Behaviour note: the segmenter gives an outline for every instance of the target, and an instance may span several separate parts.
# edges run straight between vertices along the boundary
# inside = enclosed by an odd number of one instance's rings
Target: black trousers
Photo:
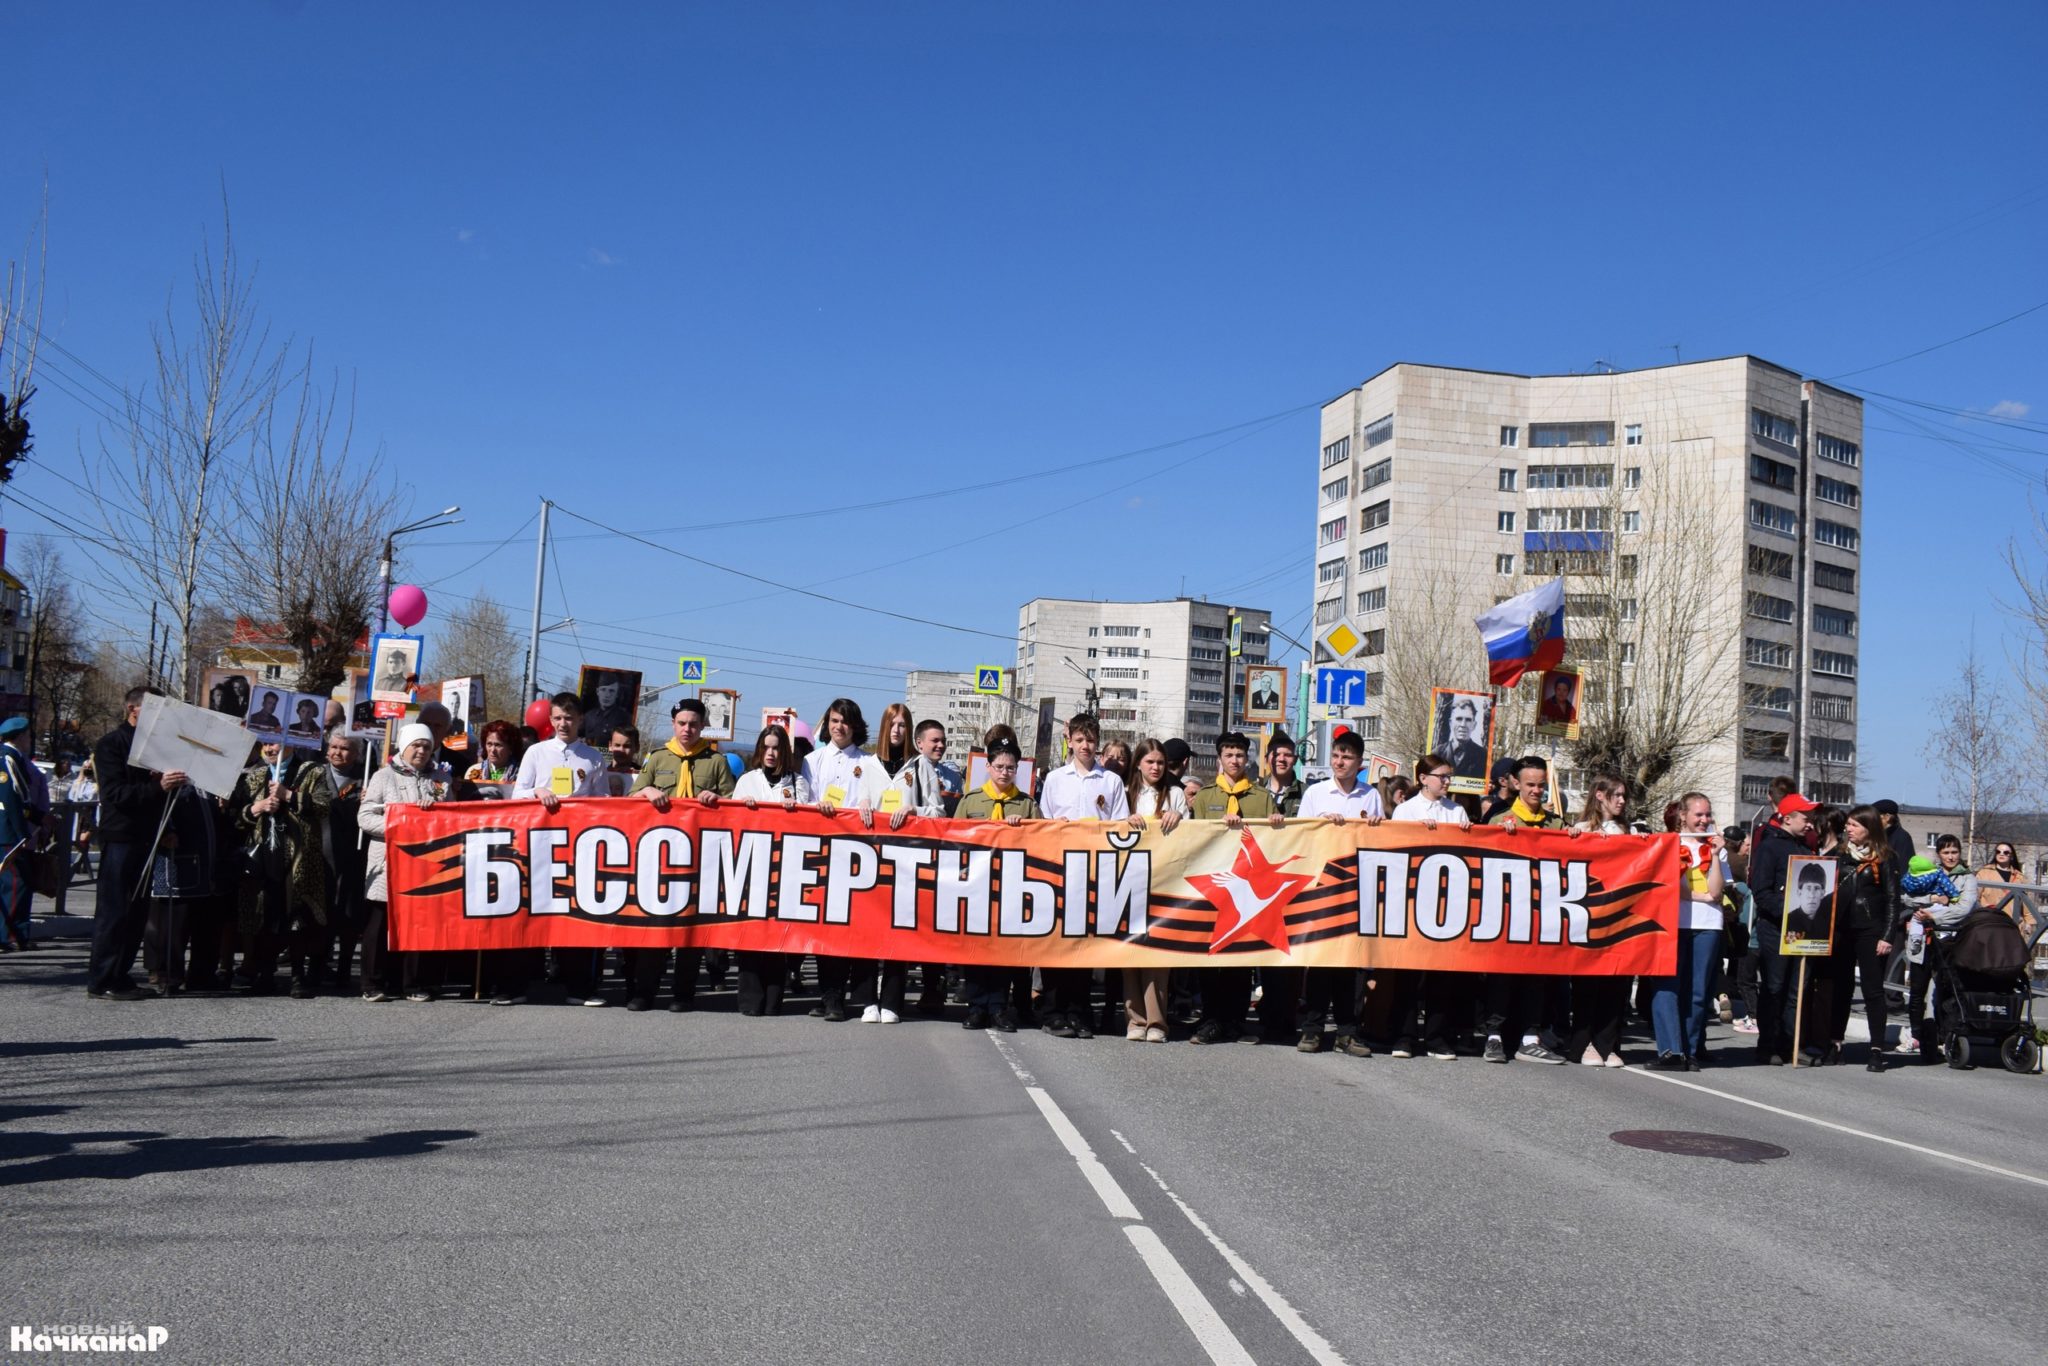
[[[1755,1021],[1758,1025],[1757,1048],[1760,1057],[1779,1056],[1788,1058],[1795,1052],[1792,1029],[1796,1000],[1797,962],[1779,953],[1780,925],[1759,919],[1752,934],[1752,948],[1756,958],[1757,986]]]
[[[788,955],[776,952],[736,951],[734,957],[737,969],[736,1004],[739,1013],[751,1016],[779,1014],[789,972]]]
[[[1533,1035],[1547,1046],[1556,1047],[1561,1041],[1560,1027],[1566,1020],[1564,983],[1559,979],[1541,975],[1496,973],[1488,976],[1484,992],[1485,1014],[1482,1024],[1486,1035],[1499,1035],[1511,1050],[1521,1037]]]
[[[1453,1012],[1461,1007],[1468,1023],[1471,1008],[1470,983],[1467,974],[1437,971],[1377,968],[1369,972],[1374,984],[1361,1015],[1361,1032],[1375,1042],[1412,1045],[1419,1035],[1427,1045],[1450,1049],[1455,1034],[1462,1031],[1462,1022],[1453,1020]]]
[[[1201,986],[1203,1009],[1203,1023],[1215,1022],[1234,1032],[1242,1033],[1249,1013],[1253,986],[1253,970],[1249,968],[1214,968],[1204,970]]]
[[[1888,1003],[1883,987],[1886,958],[1876,953],[1883,936],[1876,927],[1858,931],[1838,928],[1830,957],[1815,966],[1823,968],[1821,989],[1828,1034],[1822,1045],[1844,1039],[1852,1010],[1852,993],[1859,974],[1873,1052],[1883,1050],[1888,1016]],[[1920,1004],[1924,1006],[1924,988]]]
[[[88,973],[88,988],[97,992],[133,986],[132,969],[148,921],[149,899],[146,886],[140,896],[136,894],[136,882],[143,876],[148,846],[128,841],[103,845],[97,879],[97,898]]]
[[[935,963],[922,964],[920,1007],[926,1010],[932,1010],[945,1006],[947,999],[947,965]]]
[[[1048,1017],[1067,1014],[1079,1014],[1085,1019],[1091,1010],[1094,985],[1093,969],[1041,969],[1043,988],[1042,1010]],[[1247,979],[1247,1000],[1250,985]]]
[[[1629,999],[1630,977],[1575,977],[1571,983],[1571,1032],[1564,1051],[1568,1060],[1576,1062],[1590,1044],[1604,1058],[1618,1052],[1623,1022]]]
[[[855,961],[844,958],[816,955],[816,960],[820,1004],[828,1009],[834,1006],[845,1007],[847,987]]]
[[[1364,974],[1358,969],[1334,968],[1305,969],[1302,1006],[1296,1019],[1299,1032],[1319,1031],[1326,1016],[1332,1019],[1338,1036],[1347,1037],[1356,1033]]]
[[[909,967],[907,963],[882,960],[848,960],[851,970],[847,999],[849,1005],[864,1009],[868,1006],[875,1005],[900,1015],[904,1008]]]
[[[1030,970],[977,965],[963,968],[963,977],[969,1007],[995,1016],[1006,1009],[1013,1010],[1020,1022],[1032,1019]]]
[[[365,994],[375,991],[389,993],[396,989],[393,958],[387,939],[387,902],[380,900],[365,901],[366,916],[361,941],[361,983]]]
[[[1936,1031],[1929,1022],[1926,1010],[1928,990],[1932,972],[1932,961],[1925,957],[1919,963],[1909,963],[1907,972],[1909,993],[1908,1014],[1911,1035],[1926,1049],[1934,1049]],[[1873,1039],[1881,1039],[1881,1035],[1873,1023]],[[1880,1003],[1884,1000],[1881,985],[1877,992]],[[1864,991],[1868,995],[1871,989],[1867,978]]]
[[[518,996],[526,993],[534,980],[540,977],[544,970],[545,950],[537,949],[485,950],[482,963],[483,988],[491,995]]]
[[[1259,982],[1263,989],[1258,1003],[1262,1034],[1268,1042],[1291,1041],[1301,1030],[1300,1014],[1303,1001],[1305,968],[1263,968],[1258,970]]]

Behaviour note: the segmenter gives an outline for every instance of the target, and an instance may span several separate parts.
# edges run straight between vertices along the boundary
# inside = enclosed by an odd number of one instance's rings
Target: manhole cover
[[[1789,1156],[1789,1150],[1774,1144],[1727,1135],[1682,1131],[1637,1130],[1612,1132],[1611,1139],[1624,1145],[1651,1151],[1697,1157],[1716,1158],[1732,1162],[1753,1164]]]

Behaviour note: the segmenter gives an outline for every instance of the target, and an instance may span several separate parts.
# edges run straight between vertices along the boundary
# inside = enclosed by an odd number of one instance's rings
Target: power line
[[[1823,382],[1831,383],[1836,380],[1892,366],[1948,347],[2004,326],[2048,307],[2048,300],[2044,300],[2021,311],[1958,336],[1886,361],[1824,378]]]

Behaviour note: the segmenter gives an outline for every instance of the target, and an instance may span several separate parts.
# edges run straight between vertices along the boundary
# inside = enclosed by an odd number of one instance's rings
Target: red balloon
[[[524,723],[545,737],[552,735],[552,726],[551,717],[552,709],[550,701],[546,699],[537,699],[527,705],[524,714]]]

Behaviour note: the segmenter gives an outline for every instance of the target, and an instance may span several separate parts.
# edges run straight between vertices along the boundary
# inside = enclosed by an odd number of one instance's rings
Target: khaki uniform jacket
[[[1201,820],[1223,820],[1228,814],[1229,796],[1213,780],[1197,792],[1190,804],[1190,818]],[[1275,814],[1277,809],[1269,789],[1255,780],[1250,790],[1238,795],[1239,813],[1244,820],[1263,820]]]
[[[954,813],[954,819],[987,821],[992,819],[993,800],[978,788],[963,796]],[[1040,820],[1042,816],[1035,802],[1028,793],[1020,789],[1016,796],[1004,801],[1004,818],[1021,815],[1026,820]]]
[[[664,744],[645,756],[629,794],[636,794],[651,787],[672,795],[679,785],[683,761]],[[694,795],[714,792],[721,797],[732,797],[737,783],[724,754],[714,750],[689,760]]]

